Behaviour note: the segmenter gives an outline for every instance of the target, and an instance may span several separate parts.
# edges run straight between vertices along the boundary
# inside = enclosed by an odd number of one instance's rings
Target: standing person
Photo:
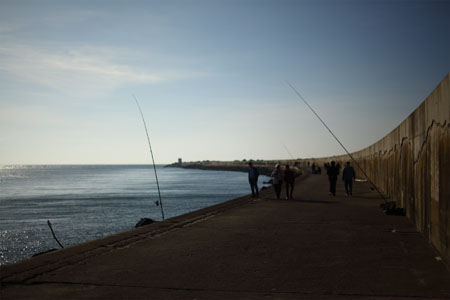
[[[339,173],[339,169],[338,168],[335,164],[335,161],[332,161],[327,171],[328,179],[329,177],[330,186],[330,190],[329,195],[331,195],[335,196],[336,194],[336,184]]]
[[[284,180],[286,184],[286,200],[293,199],[292,195],[293,193],[294,185],[295,181],[295,177],[294,172],[290,169],[289,165],[286,165],[285,167],[284,176]]]
[[[283,181],[282,177],[282,173],[281,169],[280,164],[276,164],[274,169],[271,175],[272,179],[272,183],[274,187],[276,193],[277,199],[278,201],[280,198],[280,197],[282,186],[282,181]]]
[[[259,172],[258,172],[257,168],[254,167],[252,162],[249,162],[249,166],[250,168],[248,173],[248,177],[252,193],[252,197],[256,198],[259,197],[259,192],[257,183],[258,183]]]
[[[347,197],[349,195],[352,195],[352,183],[356,178],[355,170],[354,169],[350,164],[350,162],[347,162],[345,168],[344,166],[343,172],[342,179],[344,182],[346,193]]]

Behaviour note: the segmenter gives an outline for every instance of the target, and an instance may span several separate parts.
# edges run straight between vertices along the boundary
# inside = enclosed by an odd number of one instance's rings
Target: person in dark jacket
[[[258,172],[257,168],[254,167],[252,162],[249,162],[249,166],[250,168],[248,173],[248,177],[253,197],[259,197],[259,192],[257,183],[258,183],[259,172]]]
[[[335,161],[332,161],[327,171],[328,179],[329,177],[330,186],[330,190],[329,195],[331,195],[335,196],[336,194],[336,184],[339,173],[339,170],[335,164]]]
[[[347,197],[349,195],[352,195],[352,183],[356,178],[355,170],[354,169],[350,164],[350,162],[347,162],[346,165],[343,170],[342,179],[344,182],[346,193]]]
[[[293,199],[292,195],[293,193],[294,185],[295,181],[295,177],[294,172],[290,169],[289,165],[286,165],[285,167],[284,176],[284,180],[286,184],[286,200]]]

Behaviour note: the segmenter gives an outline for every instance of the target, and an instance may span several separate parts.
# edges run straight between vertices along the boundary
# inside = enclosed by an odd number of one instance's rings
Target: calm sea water
[[[149,165],[27,165],[23,166],[0,166],[0,264],[11,263],[31,256],[36,253],[59,247],[53,238],[46,221],[51,220],[57,237],[64,246],[68,246],[133,228],[139,219],[143,217],[161,220],[161,208],[155,205],[158,197],[153,168]],[[250,193],[247,174],[242,172],[191,170],[158,166],[157,170],[166,219],[239,197]],[[260,185],[265,179],[263,175],[260,179]]]

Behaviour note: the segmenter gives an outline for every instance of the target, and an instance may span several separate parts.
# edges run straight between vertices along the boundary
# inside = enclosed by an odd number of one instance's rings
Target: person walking
[[[327,171],[328,179],[329,177],[330,188],[329,195],[331,195],[335,196],[336,194],[336,184],[339,173],[339,169],[338,168],[335,164],[335,161],[332,161]]]
[[[280,164],[276,163],[275,168],[271,174],[272,179],[272,183],[274,187],[277,199],[278,201],[280,198],[280,197],[282,186],[283,177],[282,179],[282,173],[281,169]]]
[[[352,195],[352,183],[356,178],[355,170],[354,169],[350,164],[350,162],[347,162],[346,165],[343,170],[342,179],[344,182],[345,189],[346,193],[347,196]]]
[[[290,170],[289,164],[285,166],[284,176],[284,180],[286,184],[286,200],[293,199],[292,195],[293,193],[294,185],[295,181],[295,177],[294,173],[291,168]]]
[[[258,198],[259,196],[259,192],[257,183],[258,183],[259,172],[258,172],[257,168],[254,167],[252,162],[249,162],[249,167],[248,176],[250,187],[251,187],[252,195],[253,198]]]

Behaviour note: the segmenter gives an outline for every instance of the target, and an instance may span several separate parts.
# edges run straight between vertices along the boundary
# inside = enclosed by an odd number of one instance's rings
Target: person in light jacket
[[[281,169],[280,164],[276,164],[275,167],[275,168],[271,174],[272,179],[272,183],[274,187],[277,199],[278,199],[279,201],[282,188],[282,184],[283,180],[282,173]]]

